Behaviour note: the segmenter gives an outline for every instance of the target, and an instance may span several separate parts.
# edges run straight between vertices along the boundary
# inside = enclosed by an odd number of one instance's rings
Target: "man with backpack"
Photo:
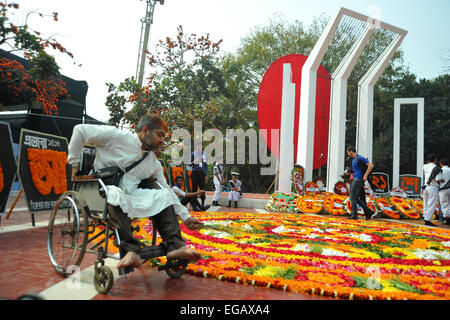
[[[440,203],[441,209],[443,213],[444,221],[445,224],[450,225],[450,169],[448,165],[448,161],[446,158],[440,160],[441,173],[437,178],[440,183],[439,196]]]
[[[351,219],[358,220],[357,209],[359,204],[363,210],[367,220],[371,219],[374,213],[367,205],[366,200],[366,196],[364,190],[364,185],[367,180],[369,175],[373,168],[373,164],[366,158],[356,153],[356,149],[351,146],[347,148],[347,155],[352,159],[353,179],[350,190],[350,200],[352,208],[352,215]]]

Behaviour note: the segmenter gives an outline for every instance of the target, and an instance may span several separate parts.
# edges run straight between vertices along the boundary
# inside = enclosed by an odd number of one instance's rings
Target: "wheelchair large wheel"
[[[86,210],[86,205],[76,192],[72,191],[68,191],[62,195],[54,207],[49,221],[47,237],[47,244],[49,256],[54,269],[61,275],[67,276],[76,271],[75,267],[80,265],[85,253],[86,249],[88,234],[88,216]]]
[[[172,278],[178,278],[182,276],[184,274],[187,267],[187,260],[171,259],[169,261],[168,259],[165,268],[166,273]]]

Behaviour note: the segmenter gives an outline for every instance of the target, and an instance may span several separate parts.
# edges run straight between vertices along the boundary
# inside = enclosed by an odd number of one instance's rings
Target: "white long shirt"
[[[446,165],[441,168],[442,170],[442,172],[437,175],[436,180],[443,180],[445,181],[440,184],[440,187],[443,187],[450,179],[450,168]]]
[[[175,193],[180,200],[186,196],[186,193],[177,186],[179,185],[176,185],[172,187],[173,192]]]
[[[424,174],[424,180],[423,184],[426,185],[431,174],[433,169],[436,165],[435,163],[428,163],[423,166]],[[430,185],[437,186],[439,186],[437,182],[434,180],[433,180]]]
[[[180,203],[177,196],[168,185],[164,177],[162,167],[154,153],[150,152],[148,156],[138,165],[123,176],[118,187],[114,186],[107,186],[108,196],[108,205],[119,206],[130,218],[142,218],[156,215],[173,204],[175,212],[184,222],[190,217],[187,208]],[[93,169],[98,170],[105,167],[118,166],[124,169],[132,163],[142,158],[143,154],[141,142],[136,134],[128,131],[122,131],[114,127],[99,125],[80,124],[74,127],[72,137],[68,149],[68,163],[72,165],[79,165],[80,161],[81,150],[85,144],[94,144],[96,148],[96,156]],[[164,189],[142,189],[138,188],[139,183],[146,178],[154,178],[162,185]]]

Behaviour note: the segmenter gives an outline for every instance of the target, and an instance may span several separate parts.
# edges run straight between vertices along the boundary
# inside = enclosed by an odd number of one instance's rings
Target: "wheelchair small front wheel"
[[[94,285],[96,290],[100,293],[107,293],[112,287],[114,280],[114,278],[113,273],[109,267],[105,266],[100,266],[102,267],[97,268],[95,273],[94,276]]]
[[[172,278],[178,278],[182,276],[185,272],[187,267],[188,262],[185,260],[174,259],[170,259],[169,261],[168,259],[165,268],[166,273]]]

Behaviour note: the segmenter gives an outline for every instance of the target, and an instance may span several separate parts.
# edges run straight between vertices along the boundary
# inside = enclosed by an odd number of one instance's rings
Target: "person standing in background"
[[[353,147],[347,147],[347,155],[352,159],[353,181],[351,185],[350,192],[350,200],[352,208],[352,215],[351,219],[357,220],[358,218],[357,212],[359,204],[361,206],[365,214],[367,220],[371,219],[374,213],[367,205],[366,201],[366,197],[364,189],[364,185],[367,180],[369,175],[373,168],[373,164],[366,158],[356,153],[356,149]]]
[[[191,153],[192,179],[192,192],[197,192],[197,190],[205,190],[205,186],[208,173],[208,167],[207,162],[206,155],[202,149],[202,144],[198,143],[195,148],[195,151]],[[202,207],[205,207],[205,201],[206,197],[204,193],[200,197]]]
[[[423,213],[425,225],[432,226],[436,226],[432,221],[438,200],[439,196],[438,192],[439,190],[439,183],[435,179],[440,170],[440,169],[437,165],[438,158],[434,154],[430,154],[427,158],[427,164],[423,165],[424,175],[425,189],[423,195]]]
[[[442,211],[443,215],[444,223],[450,226],[450,169],[448,165],[448,159],[440,159],[440,165],[442,172],[438,175],[437,179],[440,184],[439,195],[440,207]]]
[[[213,197],[212,200],[212,206],[220,206],[218,202],[220,200],[222,191],[223,175],[222,159],[221,157],[217,157],[214,165],[213,172],[214,177],[213,180],[215,188],[215,192]]]

